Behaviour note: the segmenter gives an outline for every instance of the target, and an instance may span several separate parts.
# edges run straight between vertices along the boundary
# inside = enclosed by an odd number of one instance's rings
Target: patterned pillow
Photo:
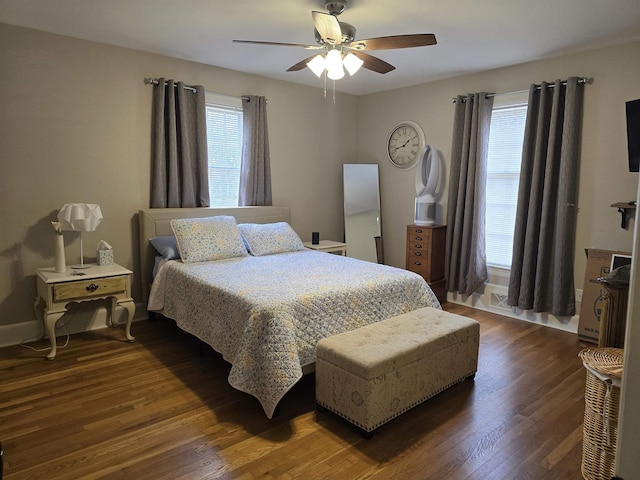
[[[180,256],[176,242],[175,236],[167,235],[169,236],[162,236],[154,237],[149,240],[152,245],[160,255],[166,259],[176,259],[180,258]]]
[[[305,249],[303,243],[297,234],[289,224],[285,222],[279,222],[268,224],[239,224],[238,227],[241,232],[251,254],[255,256],[259,256],[301,250]]]
[[[170,224],[176,238],[178,248],[182,261],[187,263],[217,260],[226,258],[247,256],[248,254],[243,242],[234,217],[230,216],[216,216],[212,217],[187,219],[172,219]]]

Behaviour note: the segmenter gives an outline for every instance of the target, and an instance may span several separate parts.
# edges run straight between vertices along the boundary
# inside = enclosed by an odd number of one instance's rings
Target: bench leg
[[[371,431],[367,431],[360,429],[362,435],[365,440],[369,440],[374,436],[375,430]]]
[[[340,420],[350,424],[354,428],[361,434],[364,439],[368,440],[373,437],[376,430],[371,431],[367,431],[357,426],[352,424],[345,419],[336,414],[327,408],[318,403],[315,404],[316,412],[318,413],[322,412],[323,413],[328,413],[333,416],[340,419]]]

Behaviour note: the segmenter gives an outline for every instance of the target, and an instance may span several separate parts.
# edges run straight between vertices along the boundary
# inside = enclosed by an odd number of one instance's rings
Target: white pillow
[[[279,222],[268,224],[239,224],[238,227],[241,232],[250,253],[255,256],[267,255],[302,250],[306,249],[303,243],[297,234],[289,224],[285,222]]]
[[[175,236],[181,259],[186,263],[208,261],[234,257],[242,257],[248,255],[234,217],[230,216],[216,216],[212,217],[187,219],[172,219],[170,224]]]

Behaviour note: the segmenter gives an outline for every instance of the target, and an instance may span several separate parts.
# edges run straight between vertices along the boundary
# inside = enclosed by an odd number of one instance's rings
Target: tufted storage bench
[[[479,342],[479,324],[474,320],[430,307],[426,307],[353,330],[325,338],[318,342],[316,353],[316,400],[319,405],[345,418],[368,434],[388,421],[449,387],[469,377],[473,377],[477,369]]]

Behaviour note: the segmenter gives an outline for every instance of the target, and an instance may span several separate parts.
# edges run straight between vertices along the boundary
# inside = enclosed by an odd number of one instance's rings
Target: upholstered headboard
[[[139,211],[140,249],[141,263],[141,284],[143,296],[146,303],[149,295],[156,252],[148,240],[153,237],[173,234],[170,224],[170,219],[185,218],[198,218],[222,215],[230,215],[235,217],[237,223],[261,223],[290,222],[289,207],[265,206],[250,206],[248,207],[218,208],[167,208],[145,209]]]

